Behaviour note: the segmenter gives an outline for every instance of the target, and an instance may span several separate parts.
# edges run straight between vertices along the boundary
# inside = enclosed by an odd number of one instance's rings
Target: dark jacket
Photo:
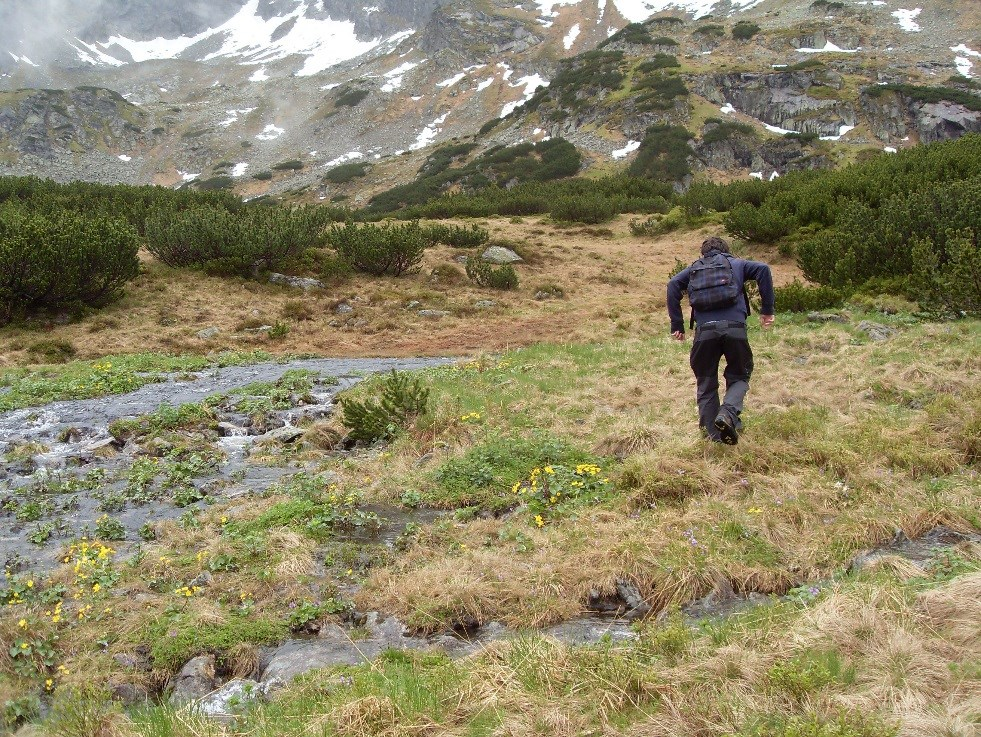
[[[730,256],[733,273],[737,283],[741,286],[747,281],[756,281],[762,298],[762,315],[773,315],[775,299],[770,268],[766,263],[745,260]],[[688,288],[691,266],[672,277],[667,286],[667,306],[671,324],[671,332],[685,332],[685,323],[681,307],[681,296]],[[697,325],[720,320],[745,322],[749,313],[749,306],[744,298],[740,297],[735,304],[724,308],[706,311],[694,310],[694,317]],[[713,249],[707,255],[720,253]]]

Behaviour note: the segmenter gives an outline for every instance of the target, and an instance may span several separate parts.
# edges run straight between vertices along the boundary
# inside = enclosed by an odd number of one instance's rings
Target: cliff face
[[[651,125],[684,127],[692,143],[691,167],[722,178],[775,173],[851,160],[858,151],[890,149],[948,138],[978,130],[981,19],[960,0],[922,0],[914,24],[899,25],[891,5],[820,6],[788,0],[736,1],[679,0],[672,6],[652,0],[646,8],[627,0],[565,0],[561,3],[501,0],[191,0],[9,0],[0,6],[0,172],[107,181],[142,181],[173,185],[223,176],[243,196],[278,195],[323,200],[350,197],[352,203],[414,177],[430,148],[452,140],[477,142],[477,153],[495,146],[562,136],[576,144],[588,165],[606,169],[629,163]],[[324,182],[326,170],[351,160],[366,164],[366,175],[347,188]],[[936,96],[892,90],[902,85],[954,89]],[[304,168],[276,169],[283,161],[301,161]]]
[[[28,155],[49,159],[60,153],[82,154],[97,151],[131,150],[149,144],[154,134],[146,130],[148,116],[117,93],[103,88],[86,87],[69,90],[22,90],[0,93],[0,139],[8,155]]]

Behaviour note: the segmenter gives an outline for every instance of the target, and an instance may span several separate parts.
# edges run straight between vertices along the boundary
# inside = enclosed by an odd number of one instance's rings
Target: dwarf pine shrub
[[[517,274],[512,265],[508,264],[497,267],[491,265],[478,256],[469,256],[465,266],[467,277],[478,286],[503,290],[512,290],[517,288],[519,282]]]
[[[808,286],[796,280],[790,284],[782,287],[775,287],[776,307],[780,312],[807,312],[819,310],[837,308],[842,305],[846,297],[844,293],[832,287],[822,286]]]
[[[384,225],[348,223],[342,227],[335,226],[328,234],[327,238],[330,245],[335,248],[339,256],[357,270],[376,276],[388,275],[396,277],[417,271],[425,250],[430,243],[427,234],[417,221],[403,224],[388,224]]]
[[[413,419],[426,412],[429,396],[429,389],[422,386],[419,378],[411,379],[408,374],[393,370],[382,383],[382,391],[380,399],[370,399],[360,400],[345,398],[339,399],[343,412],[342,422],[349,431],[349,437],[355,441],[370,443],[393,438],[405,429]]]
[[[432,244],[440,243],[459,248],[478,248],[488,243],[490,235],[487,230],[476,225],[466,226],[449,226],[438,224],[426,227],[426,234]]]
[[[9,203],[0,207],[0,325],[21,314],[42,309],[60,309],[78,306],[100,307],[118,298],[124,284],[136,276],[139,268],[138,253],[139,245],[137,233],[123,220],[101,215],[87,216],[53,208],[47,213],[34,212],[24,206]]]
[[[310,207],[292,209],[276,207],[252,206],[236,212],[211,206],[202,206],[175,213],[161,207],[149,213],[146,224],[147,249],[162,262],[173,267],[195,266],[204,268],[211,273],[249,276],[257,271],[273,269],[288,259],[296,258],[307,249],[322,244],[324,223],[332,216],[328,210]]]

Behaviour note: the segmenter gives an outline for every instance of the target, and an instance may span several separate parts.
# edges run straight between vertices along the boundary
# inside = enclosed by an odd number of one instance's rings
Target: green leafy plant
[[[483,287],[504,290],[512,290],[518,288],[518,276],[512,265],[507,264],[496,267],[486,262],[479,256],[472,255],[468,257],[465,266],[467,277],[477,285]]]
[[[358,225],[354,223],[348,223],[342,227],[334,227],[328,235],[329,242],[336,249],[339,256],[357,270],[376,276],[388,275],[396,277],[417,271],[429,241],[425,232],[417,222],[402,224],[391,224],[380,226],[372,224]]]
[[[351,398],[342,398],[340,402],[343,412],[342,423],[348,428],[350,438],[355,441],[370,443],[390,439],[404,430],[414,418],[424,413],[428,405],[429,389],[423,386],[419,378],[410,379],[410,375],[394,371],[382,383],[381,400],[370,399],[358,400]]]

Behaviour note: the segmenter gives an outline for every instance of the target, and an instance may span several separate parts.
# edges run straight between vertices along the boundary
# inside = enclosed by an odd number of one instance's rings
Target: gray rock
[[[426,309],[422,309],[417,311],[420,316],[434,318],[441,318],[450,315],[449,311],[440,310]]]
[[[858,326],[859,330],[866,333],[871,340],[880,342],[887,340],[892,336],[898,332],[893,328],[882,324],[869,321],[861,321]]]
[[[811,322],[824,322],[847,323],[849,319],[839,314],[815,312],[809,312],[807,315],[807,320]]]
[[[474,303],[474,307],[478,309],[489,309],[493,308],[497,306],[497,302],[490,300],[480,300]]]
[[[323,289],[325,285],[319,280],[311,278],[295,277],[277,273],[272,273],[269,277],[269,282],[286,286],[303,289],[305,291],[313,289]]]
[[[651,609],[650,605],[643,597],[634,583],[623,579],[617,579],[616,584],[617,592],[620,597],[628,608],[627,618],[637,618],[642,617],[649,613]]]
[[[121,683],[112,686],[111,693],[113,700],[121,702],[123,705],[128,707],[146,703],[149,698],[148,691],[143,687],[130,683]]]
[[[348,314],[354,312],[354,307],[349,304],[345,302],[340,304],[335,307],[334,312],[337,314]]]
[[[537,291],[534,295],[534,299],[539,301],[543,301],[551,298],[554,295],[550,292],[545,291]]]
[[[406,309],[410,309],[409,310],[417,308],[421,306],[421,302],[420,302],[416,300],[411,300],[413,301],[408,302],[406,306]]]
[[[219,689],[208,694],[197,702],[196,707],[199,714],[221,720],[230,720],[242,712],[245,705],[249,702],[255,700],[264,694],[258,683],[247,679],[235,679],[226,683]]]
[[[217,326],[213,326],[208,328],[200,330],[196,334],[197,337],[204,340],[208,340],[213,338],[220,334],[220,330]]]
[[[284,444],[288,444],[294,442],[304,434],[304,430],[293,426],[284,426],[266,433],[262,439],[278,442]]]
[[[202,698],[214,690],[217,685],[214,655],[203,655],[194,658],[187,662],[175,678],[171,680],[169,702],[175,705],[182,705]]]
[[[501,246],[491,246],[484,251],[481,257],[485,261],[494,264],[501,265],[524,262],[522,258],[512,250]]]
[[[207,571],[204,571],[188,583],[192,587],[206,587],[210,586],[213,580],[213,577],[211,573]]]

